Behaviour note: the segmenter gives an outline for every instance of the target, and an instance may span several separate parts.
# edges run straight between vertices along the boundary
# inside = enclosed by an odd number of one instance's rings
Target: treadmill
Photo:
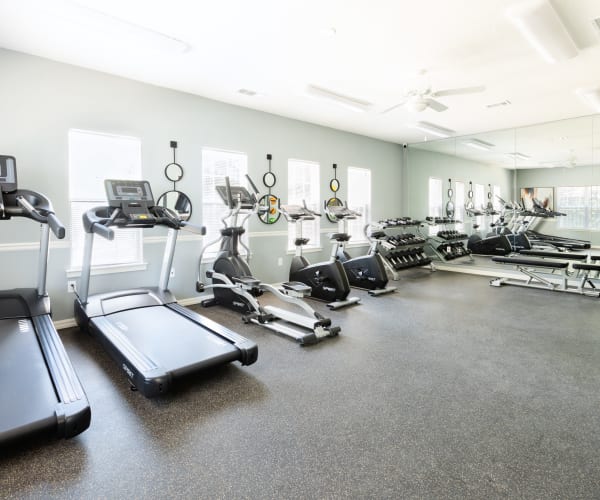
[[[30,190],[18,189],[17,182],[16,159],[11,156],[0,156],[0,220],[4,221],[16,217],[25,217],[40,223],[41,227],[37,288],[23,288],[0,291],[0,379],[2,386],[0,393],[0,447],[11,445],[15,442],[40,436],[62,438],[74,437],[89,427],[91,413],[87,398],[50,317],[50,303],[46,290],[46,278],[50,228],[59,240],[65,237],[65,228],[55,216],[51,203],[44,195]]]
[[[75,301],[75,318],[80,328],[98,339],[104,348],[122,370],[133,388],[150,398],[167,393],[175,379],[207,368],[238,360],[243,366],[256,362],[258,352],[256,344],[223,326],[178,304],[174,296],[167,288],[172,265],[178,231],[185,228],[204,234],[205,230],[183,221],[173,211],[155,204],[150,185],[147,181],[121,180],[105,180],[108,205],[90,209],[82,216],[86,235],[79,293]],[[114,239],[114,227],[124,230],[132,228],[153,228],[162,226],[169,228],[158,286],[132,289],[89,295],[89,285],[93,244],[95,233],[109,240]]]

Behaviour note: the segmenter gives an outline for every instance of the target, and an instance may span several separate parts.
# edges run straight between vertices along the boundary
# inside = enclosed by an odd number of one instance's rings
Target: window
[[[85,235],[82,223],[82,214],[87,210],[99,205],[107,205],[103,180],[112,178],[132,180],[141,179],[142,172],[141,163],[141,142],[138,138],[106,134],[97,132],[71,129],[68,134],[69,148],[69,195],[71,210],[71,269],[80,269],[83,259],[83,250]],[[112,242],[100,237],[96,238],[92,258],[92,266],[100,266],[127,264],[140,264],[143,259],[143,242],[141,229],[117,230],[115,232],[115,238]]]
[[[227,207],[216,190],[216,185],[225,185],[225,177],[229,177],[231,185],[246,186],[247,163],[247,155],[243,153],[202,148],[202,223],[206,228],[207,242],[213,241],[219,237],[220,231],[224,226],[221,220],[225,214]],[[205,257],[215,256],[219,249],[218,245],[212,245],[206,252]],[[242,238],[247,245],[247,233]],[[244,248],[239,248],[241,253]]]
[[[455,219],[463,223],[465,218],[465,184],[460,181],[455,181]]]
[[[501,190],[500,186],[494,185],[493,188],[493,198],[492,202],[494,207],[496,211],[501,211],[504,209],[502,202],[498,199],[501,198]]]
[[[581,186],[574,186],[570,187],[556,187],[556,208],[558,212],[564,212],[566,216],[558,218],[558,228],[581,229],[585,229],[590,228],[590,222],[592,209],[591,196],[591,190],[594,189],[597,193],[597,187]],[[597,211],[598,204],[597,201],[594,205]]]
[[[371,172],[369,169],[353,167],[348,167],[348,207],[359,212],[363,215],[354,220],[348,220],[348,232],[351,237],[350,242],[367,242],[364,230],[365,225],[369,223],[371,216],[370,212],[371,206]]]
[[[321,204],[319,187],[320,183],[319,164],[315,162],[289,159],[288,164],[288,204],[302,205],[304,201],[309,209],[319,212]],[[305,221],[302,225],[302,235],[311,241],[303,248],[316,248],[320,247],[320,228],[319,219],[317,216],[314,221]],[[295,224],[288,224],[288,251],[295,248],[294,243],[296,231]]]
[[[475,184],[474,200],[475,208],[475,209],[480,210],[481,210],[486,206],[485,195],[485,190],[483,185],[479,184]]]
[[[442,217],[442,183],[441,179],[429,177],[428,216],[438,217]]]

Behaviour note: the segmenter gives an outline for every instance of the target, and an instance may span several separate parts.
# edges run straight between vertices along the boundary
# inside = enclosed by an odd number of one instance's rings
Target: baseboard
[[[74,318],[68,318],[61,320],[53,321],[55,328],[58,330],[75,327],[78,326]],[[194,305],[199,303],[208,297],[204,296],[202,297],[192,297],[176,301],[181,305],[184,306]]]

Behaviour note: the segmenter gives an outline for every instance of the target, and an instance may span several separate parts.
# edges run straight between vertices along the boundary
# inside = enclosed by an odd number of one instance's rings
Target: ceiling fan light
[[[548,0],[529,0],[512,6],[505,12],[508,19],[518,28],[522,35],[538,52],[547,62],[554,63],[575,57],[578,53],[578,48],[555,10]]]
[[[424,132],[429,133],[436,136],[445,138],[449,137],[456,132],[453,130],[438,126],[434,124],[427,122],[420,121],[412,124],[407,124],[408,127],[420,130]]]
[[[600,112],[600,86],[595,88],[578,88],[575,92],[578,97],[585,103],[597,112]]]
[[[426,100],[417,97],[417,98],[411,99],[407,102],[407,106],[411,112],[421,112],[425,110],[428,106],[428,104]]]
[[[328,89],[310,84],[304,88],[304,94],[310,97],[328,101],[356,112],[365,112],[372,107],[372,103],[364,100],[344,95]]]

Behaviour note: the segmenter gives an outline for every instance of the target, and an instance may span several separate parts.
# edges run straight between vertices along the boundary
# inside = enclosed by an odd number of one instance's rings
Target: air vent
[[[487,108],[493,108],[502,106],[506,106],[511,104],[511,101],[507,100],[505,100],[503,101],[486,105]]]
[[[248,89],[243,88],[238,90],[238,93],[248,96],[256,96],[258,92]]]

